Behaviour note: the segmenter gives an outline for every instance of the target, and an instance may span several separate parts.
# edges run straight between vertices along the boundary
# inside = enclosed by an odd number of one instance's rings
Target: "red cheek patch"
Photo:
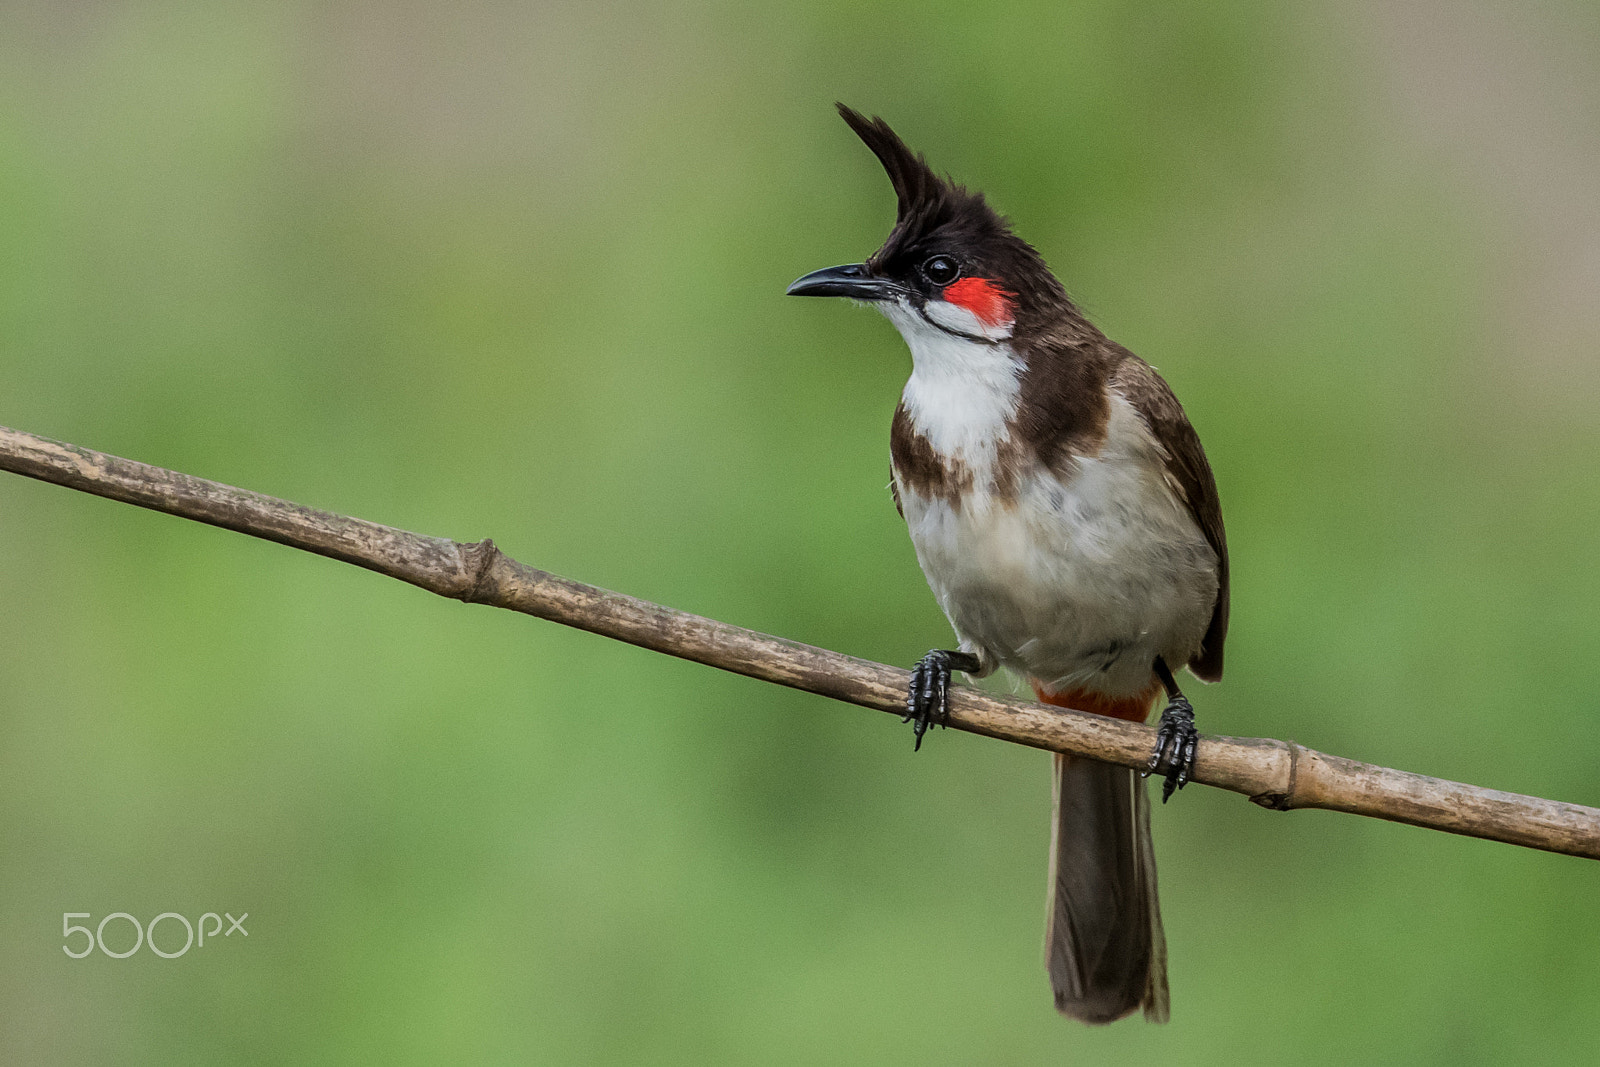
[[[942,295],[944,300],[968,310],[987,326],[998,326],[1010,323],[1014,318],[1011,294],[987,279],[972,277],[963,278],[944,288]]]

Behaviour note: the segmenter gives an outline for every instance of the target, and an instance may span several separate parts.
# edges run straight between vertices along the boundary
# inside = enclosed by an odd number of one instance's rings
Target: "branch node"
[[[470,580],[460,598],[466,603],[487,603],[491,601],[493,583],[491,573],[495,564],[502,554],[491,539],[486,538],[481,541],[464,545],[464,556]]]
[[[1288,779],[1285,790],[1281,792],[1268,792],[1249,796],[1251,802],[1268,809],[1279,811],[1288,811],[1294,809],[1297,796],[1299,755],[1302,747],[1292,740],[1285,742],[1288,751],[1289,759]]]

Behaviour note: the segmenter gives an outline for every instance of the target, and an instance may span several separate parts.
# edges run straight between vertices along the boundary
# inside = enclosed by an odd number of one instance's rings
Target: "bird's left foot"
[[[1164,774],[1162,797],[1164,803],[1188,782],[1192,773],[1199,734],[1196,729],[1193,709],[1188,700],[1180,694],[1171,699],[1160,716],[1156,743],[1144,776],[1148,777],[1152,773]]]
[[[965,652],[948,650],[933,650],[926,654],[912,670],[907,697],[907,711],[901,722],[913,722],[915,738],[914,751],[919,750],[924,734],[935,721],[942,727],[948,724],[949,710],[949,693],[952,670],[974,672],[980,670],[980,662],[977,656]]]

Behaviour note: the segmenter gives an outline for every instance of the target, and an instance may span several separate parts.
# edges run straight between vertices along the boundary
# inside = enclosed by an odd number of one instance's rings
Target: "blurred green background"
[[[1236,575],[1227,682],[1197,693],[1203,729],[1295,739],[1341,756],[1596,805],[1600,482],[1600,39],[1593,6],[1552,2],[1150,5],[1129,0],[974,4],[32,3],[0,8],[0,423],[428,534],[496,541],[530,564],[737,623],[901,665],[949,638],[886,493],[888,420],[910,363],[899,337],[871,312],[781,296],[796,275],[870,253],[893,219],[886,179],[831,110],[835,98],[885,116],[939,167],[991,193],[1106,331],[1162,368],[1203,433],[1223,494]],[[1156,813],[1174,1022],[1087,1030],[1053,1014],[1041,962],[1049,765],[1043,754],[947,731],[917,757],[896,721],[502,612],[453,604],[353,567],[5,474],[0,483],[0,1060],[9,1063],[440,1062],[1395,1063],[1600,1062],[1600,865],[1346,816],[1262,813],[1235,795],[1197,787]],[[248,912],[247,930],[177,958],[65,958],[60,914]]]

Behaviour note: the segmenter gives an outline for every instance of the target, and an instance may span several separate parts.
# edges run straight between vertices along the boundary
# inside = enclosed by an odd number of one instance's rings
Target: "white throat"
[[[939,455],[958,461],[980,476],[991,471],[998,443],[1009,433],[1007,428],[1019,405],[1023,362],[1006,342],[991,343],[960,337],[931,324],[903,299],[878,305],[906,340],[913,358],[913,371],[902,393],[902,402],[913,425]]]

